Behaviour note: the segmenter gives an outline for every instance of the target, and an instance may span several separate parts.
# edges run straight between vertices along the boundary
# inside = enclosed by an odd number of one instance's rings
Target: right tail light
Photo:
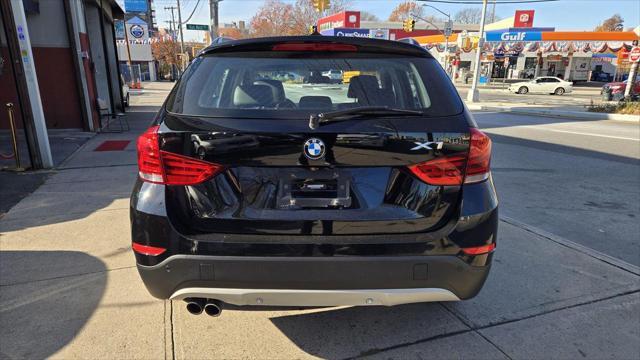
[[[426,183],[439,186],[449,186],[462,185],[464,179],[464,184],[469,184],[481,182],[487,179],[490,173],[491,145],[491,140],[486,134],[475,128],[470,128],[470,148],[468,154],[458,153],[443,157],[439,157],[429,161],[409,166],[408,168],[413,174]]]
[[[489,177],[490,171],[491,149],[492,143],[489,137],[481,131],[475,128],[471,128],[470,149],[466,167],[465,179],[464,183],[468,184],[480,182],[485,180]]]

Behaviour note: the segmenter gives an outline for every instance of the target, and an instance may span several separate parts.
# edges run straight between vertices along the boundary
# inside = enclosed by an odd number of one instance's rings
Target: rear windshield
[[[422,111],[428,116],[446,116],[460,113],[463,107],[459,96],[439,64],[433,58],[356,53],[345,55],[318,54],[313,56],[299,53],[265,52],[253,52],[202,56],[194,60],[182,77],[167,103],[167,110],[173,113],[189,115],[215,117],[280,118],[308,118],[309,114],[367,106],[386,106],[390,108]]]

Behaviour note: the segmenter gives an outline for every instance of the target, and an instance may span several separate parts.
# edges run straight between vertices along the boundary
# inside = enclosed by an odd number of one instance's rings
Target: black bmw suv
[[[400,42],[358,38],[311,36],[268,38],[232,41],[207,48],[192,62],[170,94],[151,127],[137,141],[139,175],[131,197],[132,246],[140,275],[151,294],[160,299],[186,299],[189,313],[219,315],[223,304],[285,306],[388,305],[433,301],[451,301],[475,297],[487,278],[496,242],[498,219],[498,202],[490,172],[491,140],[478,128],[439,63],[423,48]],[[322,73],[340,71],[341,79],[330,79]]]

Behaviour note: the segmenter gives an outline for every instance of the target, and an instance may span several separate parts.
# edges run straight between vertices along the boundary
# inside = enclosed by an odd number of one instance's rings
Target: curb
[[[504,106],[480,105],[475,105],[471,104],[466,106],[473,111],[495,111],[512,113],[516,114],[535,115],[549,117],[558,117],[578,119],[589,120],[609,120],[633,122],[640,123],[640,115],[634,115],[618,114],[604,113],[588,112],[572,111],[554,110],[530,108],[516,108]]]
[[[640,276],[640,267],[588,247],[574,242],[570,240],[548,232],[533,226],[527,224],[507,216],[500,216],[500,220],[505,222],[511,225],[532,233],[551,241],[581,253],[608,264],[635,275]]]

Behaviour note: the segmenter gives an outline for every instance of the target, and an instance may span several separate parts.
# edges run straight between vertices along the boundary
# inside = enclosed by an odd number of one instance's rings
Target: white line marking
[[[608,138],[638,142],[640,142],[640,138],[632,138],[619,136],[588,133],[584,132],[580,132],[565,130],[554,129],[535,126],[529,125],[514,125],[510,127],[506,127],[512,129],[516,128],[525,128],[529,129],[546,131],[562,133],[567,133],[571,134],[588,136]],[[489,132],[506,128],[504,127],[484,127],[481,129]],[[500,126],[505,124],[488,123],[484,123],[484,125],[495,126]]]
[[[555,129],[539,127],[531,126],[518,126],[521,127],[533,129],[549,131],[553,132],[566,133],[578,135],[592,136],[597,137],[609,138],[622,140],[626,140],[640,142],[640,139],[636,138],[622,137],[620,136],[606,135],[589,133],[564,130]]]

